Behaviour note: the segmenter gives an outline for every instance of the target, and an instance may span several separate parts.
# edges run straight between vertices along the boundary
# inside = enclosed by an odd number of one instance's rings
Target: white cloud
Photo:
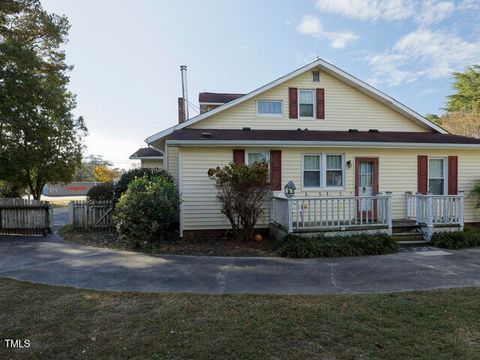
[[[397,85],[414,81],[422,77],[433,79],[450,76],[453,71],[461,70],[467,65],[480,62],[480,43],[467,41],[454,34],[445,32],[420,29],[406,35],[397,41],[392,49],[381,54],[369,55],[367,58],[374,71],[373,81],[377,83],[386,83],[390,85]]]
[[[453,1],[449,1],[429,0],[425,1],[403,0],[316,0],[316,7],[321,11],[333,13],[360,20],[369,21],[383,20],[388,21],[397,21],[406,20],[410,18],[421,24],[429,24],[439,22],[451,15],[455,9],[455,5]]]
[[[297,31],[303,34],[314,36],[314,37],[325,38],[329,40],[332,47],[337,49],[341,49],[346,47],[350,43],[355,41],[358,37],[357,35],[349,31],[341,31],[337,32],[331,31],[326,31],[323,27],[321,22],[319,18],[313,16],[307,15],[302,18],[302,20],[297,27]]]

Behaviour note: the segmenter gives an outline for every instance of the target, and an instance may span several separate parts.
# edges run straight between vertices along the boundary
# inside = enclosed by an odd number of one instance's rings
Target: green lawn
[[[33,284],[4,279],[0,279],[0,338],[30,339],[32,348],[14,351],[6,350],[3,341],[0,347],[0,358],[34,358],[95,359],[99,358],[206,359],[262,359],[266,358],[321,359],[478,359],[480,355],[480,289],[460,289],[374,295],[294,296],[155,294],[99,292]]]

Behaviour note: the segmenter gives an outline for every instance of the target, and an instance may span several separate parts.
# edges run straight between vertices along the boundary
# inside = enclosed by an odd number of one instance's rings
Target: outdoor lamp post
[[[284,192],[285,196],[290,198],[294,196],[296,188],[295,184],[291,180],[285,185],[284,190]]]

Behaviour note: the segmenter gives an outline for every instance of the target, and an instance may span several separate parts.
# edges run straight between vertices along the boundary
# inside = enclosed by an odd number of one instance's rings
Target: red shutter
[[[270,152],[271,164],[271,178],[273,185],[273,190],[275,191],[279,191],[282,189],[281,176],[281,151],[279,150],[271,150]]]
[[[417,190],[419,193],[426,194],[428,190],[428,156],[423,155],[419,155],[418,157],[417,174]]]
[[[298,118],[298,95],[297,88],[289,88],[289,118],[294,119]]]
[[[448,194],[451,195],[457,195],[458,189],[458,156],[449,156],[448,159]]]
[[[316,118],[319,119],[325,119],[325,90],[323,89],[318,88],[317,90],[316,88]]]
[[[245,150],[243,149],[234,149],[233,152],[233,163],[238,165],[239,164],[245,164]]]

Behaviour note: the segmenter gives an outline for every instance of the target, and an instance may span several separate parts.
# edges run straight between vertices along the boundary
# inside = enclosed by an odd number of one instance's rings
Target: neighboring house
[[[135,160],[141,160],[141,168],[163,168],[163,152],[150,147],[145,148],[140,148],[128,158],[130,159]]]
[[[464,198],[463,193],[469,191],[473,183],[480,175],[480,140],[453,135],[387,95],[323,60],[319,59],[245,95],[200,93],[201,114],[186,121],[180,118],[179,124],[151,136],[145,142],[165,152],[165,167],[175,178],[181,195],[180,232],[186,238],[204,235],[224,234],[230,226],[226,218],[221,214],[213,181],[207,177],[207,169],[234,162],[251,164],[255,160],[269,160],[275,193],[271,204],[266,204],[265,215],[259,222],[258,227],[271,230],[276,236],[288,232],[361,231],[372,230],[390,233],[395,224],[418,228],[428,240],[433,231],[462,229],[464,222],[479,222],[479,216],[472,199]],[[284,186],[292,180],[296,187],[295,195],[288,199],[284,194]]]

